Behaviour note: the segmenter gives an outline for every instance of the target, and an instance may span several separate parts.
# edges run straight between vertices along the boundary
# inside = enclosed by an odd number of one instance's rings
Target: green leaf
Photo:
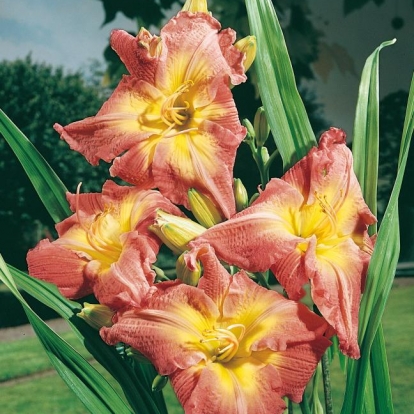
[[[386,365],[385,351],[381,336],[376,337],[377,334],[381,335],[380,323],[392,285],[399,254],[399,233],[398,210],[398,200],[408,156],[409,148],[414,129],[414,76],[411,84],[403,132],[402,136],[398,170],[392,193],[381,225],[367,275],[366,289],[361,302],[360,314],[359,335],[361,346],[361,359],[349,361],[346,391],[342,410],[343,414],[355,414],[363,412],[364,402],[364,393],[368,373],[370,368],[369,364],[372,357],[372,374],[380,373],[382,363]],[[388,380],[386,379],[374,385],[375,399],[375,407],[382,407],[382,412],[387,413],[393,412]],[[370,357],[373,346],[378,355]]]
[[[0,278],[10,289],[22,305],[32,326],[44,348],[51,362],[59,374],[67,384],[82,402],[91,412],[108,413],[131,413],[130,409],[98,371],[94,368],[75,350],[65,341],[54,332],[48,325],[44,323],[30,307],[21,295],[16,286],[11,274],[1,256],[0,257]]]
[[[375,215],[377,211],[377,193],[379,146],[379,77],[378,73],[379,63],[379,56],[381,49],[395,43],[395,39],[383,43],[368,57],[363,70],[359,90],[359,95],[356,109],[352,147],[354,162],[354,170],[357,176],[366,202]],[[376,233],[376,226],[372,226],[370,230],[372,234]]]
[[[282,31],[278,21],[276,13],[270,0],[246,0],[246,3],[251,33],[257,37],[257,55],[255,61],[255,68],[257,72],[259,90],[270,128],[278,149],[282,157],[285,171],[309,152],[312,146],[316,145],[316,140],[313,132],[303,103],[296,86],[294,74]]]
[[[59,178],[41,155],[33,145],[27,138],[7,116],[0,108],[0,132],[8,143],[12,149],[22,165],[38,194],[55,223],[59,222],[72,214],[66,199],[66,194],[67,190]]]
[[[63,297],[55,286],[31,277],[19,270],[9,266],[10,272],[19,287],[31,295],[66,319],[73,330],[90,353],[120,384],[124,393],[134,412],[145,414],[168,413],[161,393],[151,393],[152,382],[157,373],[150,364],[142,364],[136,368],[121,356],[114,347],[109,346],[102,341],[98,332],[85,323],[83,319],[76,316],[82,306]]]

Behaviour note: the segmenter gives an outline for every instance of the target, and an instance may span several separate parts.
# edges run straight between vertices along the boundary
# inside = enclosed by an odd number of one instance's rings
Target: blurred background
[[[78,183],[83,182],[83,191],[99,191],[108,174],[108,165],[104,163],[98,167],[91,167],[81,155],[69,149],[51,126],[56,122],[63,125],[95,114],[117,84],[125,69],[108,44],[111,29],[122,28],[134,34],[143,26],[155,33],[174,14],[182,7],[183,1],[167,0],[37,0],[35,7],[31,0],[0,0],[0,107],[30,139],[59,175],[69,191],[74,192]],[[414,66],[414,3],[410,0],[282,0],[274,2],[286,39],[299,89],[317,136],[330,125],[345,129],[351,146],[354,114],[361,72],[366,59],[381,42],[396,38],[398,43],[381,51],[380,82],[381,110],[381,149],[379,218],[381,219],[395,177],[402,126],[410,82]],[[43,237],[54,237],[54,226],[15,157],[5,142],[0,139],[0,252],[8,263],[24,270],[26,252]],[[414,174],[414,153],[411,149],[400,205],[401,235],[401,262],[414,262],[414,203],[409,191],[409,180]],[[249,33],[244,1],[239,0],[210,0],[209,8],[225,27],[233,27],[241,38]],[[254,70],[250,70],[248,82],[233,89],[240,116],[252,120],[260,103],[256,94]],[[241,143],[234,175],[242,179],[252,196],[260,180],[247,145]],[[276,163],[272,172],[274,176],[281,175],[281,167]]]

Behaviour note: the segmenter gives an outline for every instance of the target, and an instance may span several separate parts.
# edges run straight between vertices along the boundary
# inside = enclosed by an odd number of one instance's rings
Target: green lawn
[[[0,405],[2,412],[23,414],[36,413],[82,414],[88,412],[60,378],[52,369],[48,359],[36,337],[6,343],[0,343]],[[397,279],[391,293],[385,314],[383,322],[393,388],[395,413],[414,413],[414,393],[412,393],[412,384],[414,384],[414,349],[412,345],[414,338],[414,286],[403,286]],[[338,360],[334,360],[331,371],[334,388],[333,392],[335,412],[339,412],[341,404],[345,379],[339,368]],[[167,403],[171,407],[170,414],[182,414],[182,409],[177,405],[175,397],[170,388],[166,387],[165,395]],[[69,332],[61,335],[69,342],[79,350],[87,357],[88,353],[79,348],[77,340],[73,334]],[[22,377],[10,385],[2,382],[9,379]],[[38,377],[30,378],[24,376],[39,373]],[[300,413],[300,409],[295,407],[295,414]],[[104,370],[99,370],[106,375]]]

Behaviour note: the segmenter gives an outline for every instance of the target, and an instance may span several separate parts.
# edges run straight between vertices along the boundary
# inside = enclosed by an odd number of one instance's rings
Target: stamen
[[[161,108],[161,119],[170,127],[177,125],[180,126],[184,125],[187,120],[189,116],[187,112],[190,107],[189,101],[184,101],[183,106],[174,106],[176,101],[182,94],[187,93],[194,84],[194,81],[188,80],[181,85],[176,91],[165,100]]]
[[[206,339],[201,339],[199,343],[207,343],[215,341],[219,343],[215,351],[215,354],[212,358],[213,361],[226,362],[230,361],[234,357],[238,350],[239,344],[243,337],[245,332],[245,326],[241,324],[234,324],[224,328],[214,328],[211,330],[205,330],[202,335],[206,337]],[[235,329],[240,329],[241,331],[238,336],[237,336],[231,331]]]
[[[329,220],[331,224],[333,233],[337,234],[337,226],[336,213],[328,201],[326,195],[320,196],[315,190],[315,196],[318,201],[323,213],[325,213]]]

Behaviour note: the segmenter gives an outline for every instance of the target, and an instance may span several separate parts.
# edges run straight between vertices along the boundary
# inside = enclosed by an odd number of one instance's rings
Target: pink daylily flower
[[[367,234],[367,227],[377,221],[363,200],[360,187],[353,171],[351,151],[346,147],[344,131],[333,127],[322,135],[318,148],[314,148],[280,179],[272,179],[251,206],[226,222],[213,226],[189,245],[194,247],[208,242],[214,248],[219,258],[239,267],[254,272],[272,271],[291,299],[298,300],[303,296],[303,285],[310,280],[312,297],[320,312],[337,333],[342,352],[356,359],[360,354],[357,339],[359,305],[367,268],[374,244]]]
[[[221,30],[220,23],[207,13],[180,12],[161,29],[160,37],[152,35],[143,28],[136,38],[121,30],[114,30],[111,36],[111,44],[132,75],[124,77],[112,95],[95,116],[63,126],[56,123],[55,128],[71,148],[82,153],[91,164],[96,165],[101,158],[107,162],[114,160],[110,173],[144,189],[156,188],[174,203],[184,205],[189,208],[187,193],[191,187],[210,197],[222,211],[225,217],[230,217],[235,211],[232,187],[232,173],[236,150],[245,135],[245,129],[240,123],[229,85],[238,84],[246,79],[243,66],[244,54],[234,47],[235,33],[231,29]]]
[[[176,283],[164,282],[153,286],[140,308],[133,308],[120,312],[113,327],[101,329],[101,336],[109,345],[121,341],[128,344],[139,351],[153,363],[160,374],[169,376],[173,387],[186,413],[247,414],[283,413],[285,406],[282,396],[287,396],[296,402],[301,401],[304,389],[315,369],[317,364],[330,342],[324,335],[328,324],[302,304],[287,299],[278,293],[261,287],[249,279],[243,270],[231,277],[219,262],[209,245],[198,248],[197,257],[203,263],[204,273],[197,287]]]
[[[120,186],[109,180],[103,186],[102,193],[76,194],[68,194],[67,196],[74,214],[56,226],[59,238],[52,242],[47,239],[42,240],[36,247],[28,252],[27,258],[29,275],[56,284],[62,294],[72,300],[94,293],[101,303],[115,309],[131,303],[138,304],[154,280],[155,275],[150,266],[155,262],[161,241],[147,229],[154,219],[158,208],[180,215],[179,209],[155,190],[140,190],[134,187]]]

